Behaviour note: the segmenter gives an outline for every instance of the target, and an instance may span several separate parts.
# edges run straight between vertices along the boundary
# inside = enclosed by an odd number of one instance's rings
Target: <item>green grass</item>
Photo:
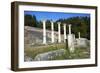
[[[90,53],[89,48],[85,48],[81,47],[79,48],[75,48],[75,51],[72,53],[70,52],[68,48],[66,48],[67,46],[63,43],[59,43],[61,44],[55,44],[43,45],[35,47],[31,48],[33,47],[25,48],[25,52],[24,50],[26,56],[31,57],[33,59],[34,59],[36,55],[47,52],[56,50],[61,49],[65,49],[65,53],[63,55],[59,56],[53,58],[52,60],[58,60],[71,59],[80,59],[89,58],[90,57]]]
[[[70,54],[69,59],[80,59],[89,58],[90,56],[90,52],[88,48],[84,48],[80,47],[82,48],[75,48],[75,51],[72,53],[68,53]]]
[[[38,54],[47,52],[60,49],[65,48],[65,44],[48,44],[50,45],[46,45],[34,47],[32,48],[33,47],[29,48],[25,48],[24,53],[25,51],[26,56],[30,57],[34,59],[34,57]]]

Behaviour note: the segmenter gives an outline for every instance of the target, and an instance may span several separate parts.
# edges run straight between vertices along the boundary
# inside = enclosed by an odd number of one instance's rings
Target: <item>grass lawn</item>
[[[65,49],[65,53],[63,55],[59,56],[56,57],[51,60],[58,60],[71,59],[80,59],[89,58],[90,57],[90,53],[89,48],[75,48],[75,52],[71,53],[69,51],[66,45],[65,44],[65,43],[56,44],[58,43],[54,44],[42,45],[41,46],[33,47],[25,48],[24,53],[25,51],[25,56],[27,56],[33,59],[34,59],[36,55],[47,52],[56,50],[61,49]]]

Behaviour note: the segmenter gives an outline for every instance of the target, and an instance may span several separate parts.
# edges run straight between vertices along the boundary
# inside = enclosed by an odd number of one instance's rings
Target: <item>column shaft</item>
[[[43,21],[43,44],[46,44],[46,21]]]
[[[79,40],[80,38],[80,32],[78,34],[79,36]]]
[[[66,42],[66,24],[64,24],[64,42]]]
[[[58,41],[60,44],[61,40],[61,26],[60,28],[61,23],[58,23]]]
[[[69,34],[71,34],[71,25],[69,25]]]
[[[54,43],[54,24],[55,23],[51,22],[51,42]]]

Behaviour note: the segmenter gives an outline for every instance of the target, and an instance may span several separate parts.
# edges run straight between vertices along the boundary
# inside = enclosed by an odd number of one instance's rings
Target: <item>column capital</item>
[[[46,22],[46,20],[42,20],[42,22]]]
[[[68,26],[72,26],[70,23]]]
[[[63,27],[67,25],[65,22],[63,25]]]
[[[51,20],[50,22],[53,23],[55,22]]]
[[[67,25],[65,22],[63,25]]]
[[[56,22],[59,24],[61,24],[61,22]]]

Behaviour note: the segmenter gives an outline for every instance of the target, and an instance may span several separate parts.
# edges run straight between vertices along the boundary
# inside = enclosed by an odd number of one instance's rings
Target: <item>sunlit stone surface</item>
[[[65,49],[61,49],[53,51],[52,51],[40,54],[39,54],[33,59],[36,61],[51,60],[54,59],[56,57],[61,56],[65,54]]]

